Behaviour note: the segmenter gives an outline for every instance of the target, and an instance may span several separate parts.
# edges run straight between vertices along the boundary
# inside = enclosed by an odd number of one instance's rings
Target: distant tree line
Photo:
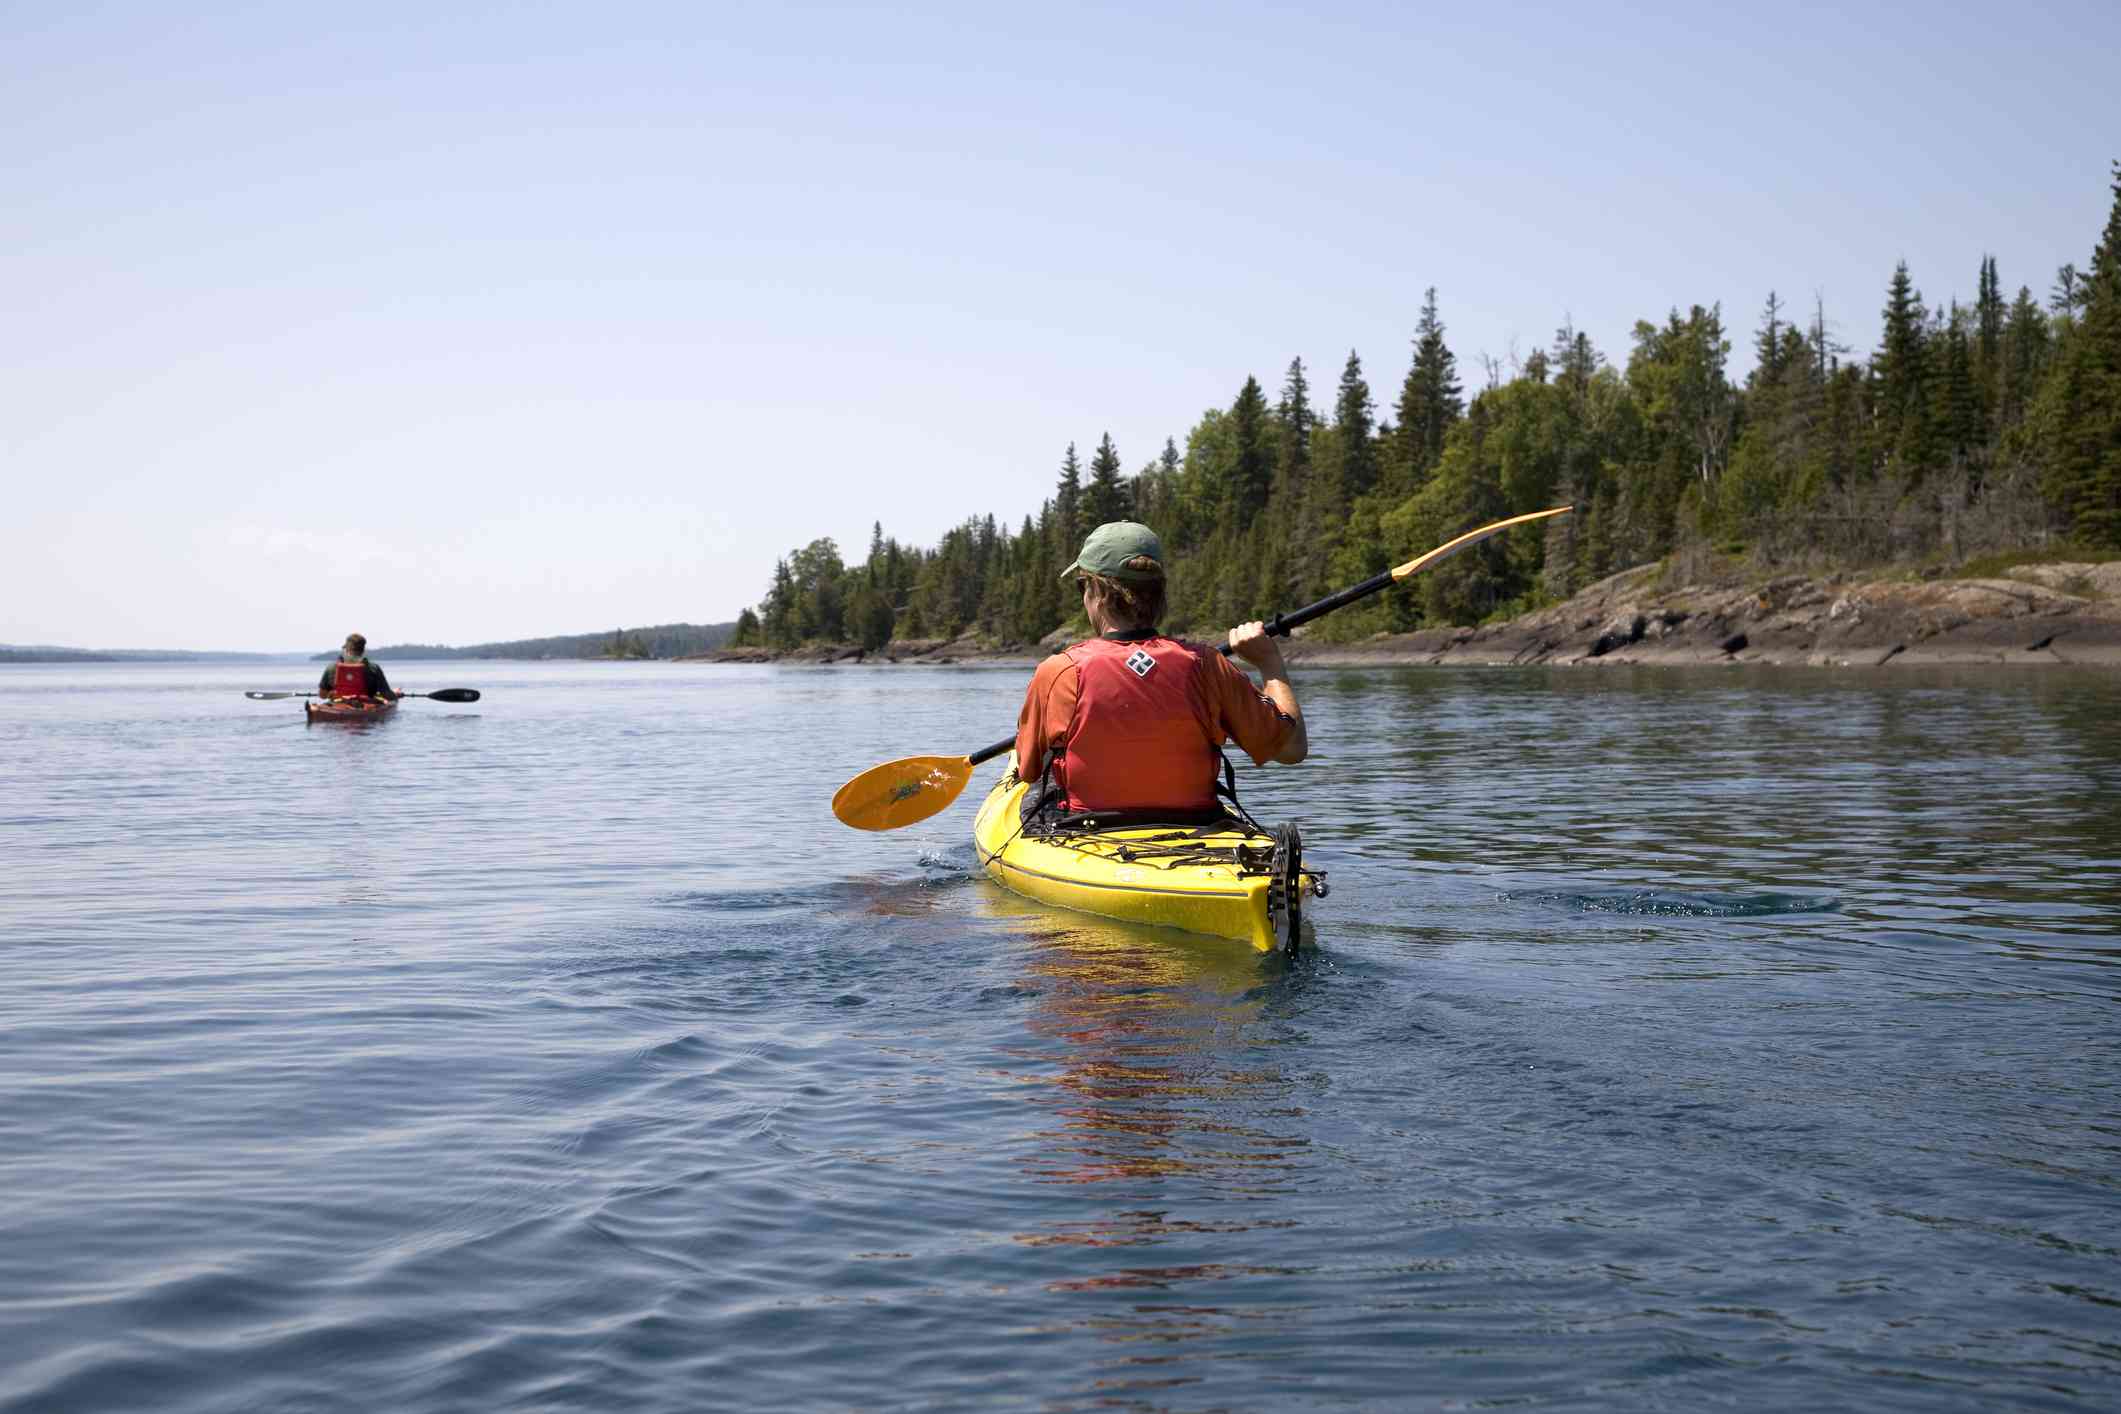
[[[1330,637],[1484,620],[1554,601],[1622,568],[1670,557],[1682,572],[1961,563],[1971,557],[2072,544],[2091,554],[2121,550],[2121,162],[2114,164],[2111,215],[2085,271],[2063,265],[2043,303],[2025,285],[2006,297],[1994,256],[1981,258],[1973,302],[1927,303],[1902,261],[1886,283],[1882,341],[1865,361],[1836,340],[1821,300],[1799,314],[1770,291],[1752,334],[1755,364],[1741,385],[1726,373],[1731,344],[1720,305],[1637,323],[1619,364],[1565,321],[1548,347],[1507,363],[1486,358],[1470,401],[1432,287],[1415,323],[1409,367],[1382,417],[1358,354],[1349,353],[1326,411],[1315,408],[1308,367],[1292,359],[1272,400],[1255,377],[1129,476],[1108,434],[1083,465],[1072,443],[1062,457],[1053,495],[1015,528],[989,514],[964,521],[931,549],[905,546],[874,526],[865,561],[848,567],[832,539],[817,539],[778,563],[761,605],[740,614],[732,642],[784,647],[820,640],[868,646],[973,632],[998,643],[1031,643],[1080,617],[1078,596],[1056,578],[1090,527],[1123,516],[1155,526],[1172,561],[1170,628],[1217,627],[1312,600],[1490,520],[1566,502],[1578,508],[1540,534],[1498,537],[1421,577],[1417,591],[1383,596],[1318,623]]]
[[[399,644],[370,649],[374,659],[665,659],[709,652],[726,645],[735,627],[734,623],[708,624],[675,623],[657,626],[497,642],[460,647],[424,644]],[[336,657],[336,653],[313,655],[318,660]]]

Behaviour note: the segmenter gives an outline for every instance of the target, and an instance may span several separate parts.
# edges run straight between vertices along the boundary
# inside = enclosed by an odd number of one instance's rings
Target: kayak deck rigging
[[[1300,867],[1293,828],[1284,827],[1285,839],[1266,833],[1253,821],[1227,818],[1202,824],[1145,823],[1090,827],[1077,824],[1023,819],[1023,803],[1031,784],[1018,779],[1012,766],[990,792],[974,824],[975,845],[982,868],[1003,887],[1039,901],[1124,921],[1165,926],[1247,942],[1260,951],[1293,951],[1299,898],[1304,893],[1325,894],[1324,873]]]

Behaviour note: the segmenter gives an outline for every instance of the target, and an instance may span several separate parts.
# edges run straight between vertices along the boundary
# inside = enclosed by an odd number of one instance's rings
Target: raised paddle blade
[[[1416,559],[1395,568],[1390,572],[1394,581],[1404,580],[1463,550],[1507,529],[1569,512],[1574,508],[1566,505],[1536,512],[1527,513],[1477,528],[1427,552]]]
[[[459,688],[437,690],[430,693],[404,694],[408,696],[424,697],[437,701],[448,703],[470,703],[479,701],[481,696],[479,690]]]
[[[837,818],[851,827],[875,831],[893,830],[933,816],[952,804],[970,779],[973,765],[969,757],[915,756],[878,765],[851,779],[837,791],[831,805]]]

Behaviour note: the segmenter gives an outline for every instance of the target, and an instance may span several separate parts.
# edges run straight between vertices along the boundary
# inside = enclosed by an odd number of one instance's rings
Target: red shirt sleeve
[[[1255,765],[1265,766],[1277,756],[1285,744],[1293,722],[1259,691],[1249,676],[1226,656],[1210,648],[1206,650],[1208,695],[1220,729],[1246,752]]]
[[[1057,744],[1071,722],[1079,692],[1079,672],[1074,661],[1064,654],[1056,654],[1041,662],[1028,686],[1020,714],[1015,745],[1019,779],[1035,780],[1044,769],[1047,752]]]

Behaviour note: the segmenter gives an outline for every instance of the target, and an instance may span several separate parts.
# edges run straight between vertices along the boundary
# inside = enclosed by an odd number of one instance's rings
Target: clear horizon
[[[1017,524],[1049,495],[1065,447],[1112,434],[1131,473],[1254,375],[1271,389],[1299,355],[1324,403],[1352,346],[1382,410],[1403,377],[1423,290],[1432,284],[1469,388],[1483,361],[1541,349],[1568,319],[1622,363],[1634,321],[1720,302],[1740,377],[1768,290],[1805,315],[1818,295],[1839,338],[1867,357],[1896,260],[1934,306],[1971,297],[1982,256],[2044,300],[2058,264],[2084,264],[2105,219],[2121,109],[2110,74],[2121,10],[2082,2],[1982,14],[1912,6],[1731,15],[1669,5],[1610,14],[1546,6],[1430,13],[1348,4],[1303,17],[1257,7],[1011,14],[973,8],[713,10],[654,4],[580,13],[375,7],[325,22],[310,12],[124,5],[14,16],[0,107],[13,141],[0,180],[14,235],[4,267],[10,551],[0,575],[0,642],[92,649],[319,652],[355,629],[376,643],[467,644],[674,622],[722,623],[759,599],[777,558],[821,535],[858,561],[872,525],[923,547],[971,514]]]

